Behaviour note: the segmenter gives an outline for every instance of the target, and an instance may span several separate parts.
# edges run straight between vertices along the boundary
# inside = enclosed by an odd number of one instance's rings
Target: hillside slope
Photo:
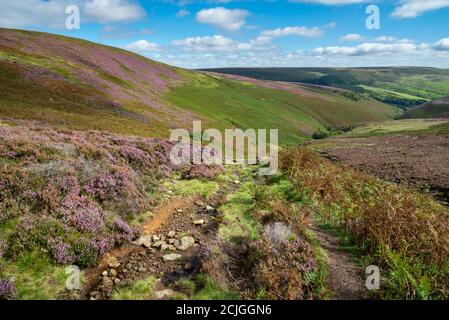
[[[226,79],[218,75],[185,70],[168,66],[121,49],[101,45],[82,40],[42,33],[7,29],[0,29],[0,117],[43,121],[49,124],[81,130],[91,129],[106,130],[117,133],[157,137],[168,137],[170,128],[182,127],[191,128],[192,119],[201,119],[206,126],[222,129],[232,127],[249,128],[279,128],[281,143],[297,143],[316,131],[374,121],[388,120],[397,114],[397,109],[369,99],[356,100],[348,98],[338,92],[307,88],[275,87],[234,79]]]
[[[374,67],[370,68],[233,68],[207,69],[210,71],[250,77],[265,80],[284,81],[320,85],[333,86],[350,90],[359,95],[369,97],[385,103],[404,108],[408,108],[449,95],[449,70],[423,67]]]
[[[406,119],[419,118],[449,118],[449,97],[446,98],[435,100],[418,106],[408,110],[403,114],[402,118]]]

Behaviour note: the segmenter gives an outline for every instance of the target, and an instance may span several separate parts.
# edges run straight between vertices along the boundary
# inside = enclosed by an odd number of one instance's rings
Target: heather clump
[[[15,220],[14,227],[4,239],[4,256],[12,260],[24,253],[36,249],[44,254],[48,254],[56,264],[78,264],[82,266],[92,265],[100,257],[118,243],[132,240],[138,235],[138,230],[129,226],[127,220],[145,211],[156,201],[151,194],[159,188],[157,181],[170,175],[173,169],[169,157],[170,143],[162,140],[136,137],[126,137],[98,131],[79,132],[65,129],[57,129],[24,121],[17,121],[14,126],[0,126],[0,209],[0,224]]]
[[[14,284],[10,280],[6,279],[0,279],[0,300],[14,300],[16,297],[16,290]]]
[[[273,300],[298,300],[311,299],[315,297],[316,288],[318,284],[314,281],[317,276],[317,264],[315,260],[315,255],[312,246],[305,240],[301,238],[287,240],[273,241],[265,236],[250,245],[250,249],[253,254],[249,257],[254,260],[254,268],[252,273],[254,276],[254,282],[258,285],[253,289],[257,292],[263,292],[263,298]]]

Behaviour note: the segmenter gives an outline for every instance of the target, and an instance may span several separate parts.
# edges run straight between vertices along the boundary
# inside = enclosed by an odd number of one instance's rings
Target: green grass
[[[431,133],[437,126],[441,129],[441,126],[445,127],[449,125],[449,121],[442,120],[428,119],[406,119],[402,120],[397,120],[371,124],[359,127],[346,134],[342,136],[347,137],[365,137],[381,135],[398,134],[421,132],[426,132]]]
[[[405,108],[449,95],[449,71],[445,69],[441,69],[420,67],[383,67],[377,68],[372,68],[232,68],[212,70],[213,71],[246,76],[260,79],[306,83],[332,86],[353,91],[360,96],[365,96]]]
[[[326,131],[327,126],[342,126],[391,118],[396,114],[396,109],[367,100],[356,102],[328,92],[316,93],[316,97],[303,96],[285,91],[259,87],[255,85],[211,76],[204,74],[182,74],[190,81],[175,87],[171,87],[165,98],[168,102],[199,114],[209,119],[207,126],[222,129],[235,127],[261,129],[278,128],[281,144],[292,144],[304,141],[309,136],[319,129]]]
[[[181,289],[184,294],[183,294],[174,298],[183,299],[187,298],[193,300],[238,300],[240,295],[236,292],[224,289],[215,281],[210,277],[204,274],[198,274],[194,280],[184,278],[178,281],[177,284]]]
[[[156,279],[153,277],[149,277],[144,279],[136,281],[132,285],[123,287],[117,287],[112,295],[112,300],[146,300],[151,298],[153,294],[155,286]]]
[[[313,201],[309,205],[319,224],[331,225],[328,231],[338,234],[343,240],[343,249],[354,253],[361,252],[363,265],[378,265],[382,273],[381,289],[378,293],[383,299],[446,299],[448,291],[447,275],[449,264],[447,256],[447,243],[440,240],[446,236],[448,227],[447,210],[430,196],[416,192],[415,190],[389,183],[374,177],[334,164],[315,155],[306,149],[297,149],[283,159],[288,162],[287,169],[297,188],[307,192]]]
[[[381,96],[389,96],[391,95],[402,99],[413,100],[418,100],[422,102],[423,98],[402,92],[398,92],[379,87],[375,87],[364,85],[360,85],[360,87],[367,91],[375,94]],[[427,100],[429,99],[424,99]]]
[[[330,90],[303,88],[309,94],[301,95],[283,90],[271,89],[244,82],[230,80],[193,71],[174,68],[116,48],[108,47],[82,40],[41,33],[0,29],[11,43],[61,43],[61,51],[49,51],[43,46],[41,55],[29,51],[18,45],[0,47],[0,117],[43,121],[53,125],[79,130],[108,130],[116,133],[168,138],[170,128],[176,127],[191,128],[191,118],[203,120],[204,126],[223,130],[228,128],[279,129],[280,144],[296,144],[306,141],[315,131],[390,119],[398,113],[395,108],[367,99],[354,101]],[[89,49],[109,51],[110,55],[104,57],[120,71],[98,69],[88,54],[80,54]],[[168,88],[150,82],[124,58],[146,64],[152,68],[162,81],[167,81]],[[88,81],[78,74],[80,70],[91,72],[100,78]],[[19,75],[31,72],[44,73],[33,79]],[[313,71],[307,74],[314,79],[324,73]],[[74,45],[79,47],[80,53],[71,50]],[[143,103],[142,97],[152,97]],[[70,55],[66,55],[64,50],[70,50]],[[170,75],[175,72],[179,77]]]
[[[204,197],[207,197],[214,193],[218,190],[218,183],[215,181],[203,181],[196,179],[190,180],[180,180],[173,184],[173,190],[176,194],[185,195],[183,196],[199,194]]]
[[[223,213],[223,222],[220,226],[219,233],[225,241],[235,242],[239,242],[243,237],[252,240],[256,240],[260,237],[261,225],[257,220],[252,217],[251,213],[254,206],[254,201],[251,190],[254,186],[254,182],[250,181],[240,186],[238,190],[234,194],[230,195],[225,204],[220,207],[219,211]]]
[[[49,300],[58,299],[59,295],[64,292],[68,275],[65,272],[65,267],[56,266],[52,263],[50,258],[44,253],[36,251],[31,251],[24,254],[15,261],[0,261],[2,265],[0,276],[9,278],[14,280],[19,299],[24,300]]]

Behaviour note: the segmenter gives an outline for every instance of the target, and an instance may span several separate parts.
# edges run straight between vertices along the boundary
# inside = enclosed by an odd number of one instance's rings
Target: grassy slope
[[[408,107],[449,95],[449,71],[444,69],[409,67],[393,68],[384,67],[386,68],[237,68],[215,69],[212,71],[252,77],[259,79],[298,82],[326,85],[330,85],[342,88],[353,90],[375,99],[403,107]]]
[[[449,118],[449,98],[442,99],[436,100],[413,108],[408,110],[403,114],[402,118],[408,119],[415,118]]]
[[[449,120],[439,119],[402,119],[404,120],[385,121],[387,122],[366,125],[356,128],[350,132],[341,136],[342,137],[367,137],[383,135],[402,134],[427,134],[425,133],[434,134],[443,134],[448,132],[449,128]]]
[[[210,119],[210,125],[221,129],[232,127],[249,128],[280,128],[280,142],[287,144],[300,142],[302,137],[309,136],[319,129],[325,130],[329,127],[340,127],[391,118],[398,113],[396,109],[370,100],[353,101],[338,94],[322,90],[310,89],[318,98],[307,97],[284,90],[265,88],[246,82],[225,79],[206,74],[191,73],[183,72],[189,81],[183,85],[170,88],[167,100],[174,104],[178,105],[203,115]]]
[[[5,29],[0,30],[0,117],[30,119],[44,121],[54,125],[83,130],[90,129],[108,130],[116,133],[146,136],[167,137],[169,128],[178,127],[190,128],[192,119],[203,119],[208,126],[223,128],[231,127],[252,128],[279,128],[282,143],[298,143],[318,129],[386,120],[392,117],[396,110],[387,106],[368,100],[357,102],[327,91],[313,90],[314,97],[307,97],[284,90],[270,89],[237,81],[208,76],[195,72],[171,67],[123,50],[76,39],[42,33]]]

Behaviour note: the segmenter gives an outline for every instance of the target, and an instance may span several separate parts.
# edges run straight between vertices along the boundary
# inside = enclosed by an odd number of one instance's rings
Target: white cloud
[[[370,1],[368,0],[290,0],[291,2],[308,3],[316,4],[333,5],[337,5],[356,4]]]
[[[428,11],[430,11],[444,8],[449,7],[449,0],[403,0],[401,4],[394,10],[392,16],[399,18],[413,18],[418,16]]]
[[[18,1],[4,0],[0,0],[0,26],[13,28],[42,26],[44,27],[57,28],[61,29],[65,27],[65,21],[67,17],[65,10],[68,5],[77,5],[81,10],[82,22],[98,22],[102,23],[119,22],[139,19],[145,15],[145,11],[139,4],[131,2],[127,0],[39,0],[22,0]]]
[[[69,0],[64,1],[52,0],[47,1],[39,0],[24,0],[20,1],[0,0],[0,26],[14,28],[14,27],[37,26],[48,26],[56,28],[60,28],[64,27],[66,18],[65,9],[68,4],[69,6]]]
[[[232,10],[221,7],[215,7],[217,8],[205,9],[198,12],[196,16],[197,21],[201,23],[208,24],[212,25],[226,31],[237,31],[245,25],[245,18],[250,14],[248,11],[240,9],[232,9]]]
[[[180,47],[187,51],[214,52],[220,51],[223,52],[227,52],[243,50],[248,50],[252,48],[251,44],[247,43],[243,43],[237,42],[227,37],[220,35],[213,35],[215,36],[194,37],[190,37],[180,40],[174,40],[172,43],[173,46]]]
[[[396,40],[396,38],[391,36],[389,36],[383,35],[385,36],[380,36],[376,38],[375,37],[375,41],[382,42],[392,42]]]
[[[316,27],[311,28],[300,26],[290,26],[288,27],[283,28],[279,28],[272,30],[267,30],[262,32],[261,35],[263,36],[275,38],[276,37],[291,36],[314,37],[319,37],[323,35],[323,31],[320,29]]]
[[[449,52],[449,38],[445,38],[438,41],[433,44],[433,48],[436,50],[444,51],[448,50]]]
[[[176,14],[176,17],[184,17],[190,15],[190,11],[189,11],[185,9],[183,9],[179,10]]]
[[[363,36],[362,36],[358,34],[351,33],[346,35],[342,37],[341,36],[341,40],[346,41],[358,41],[363,40]]]
[[[250,43],[253,45],[260,46],[268,44],[271,42],[272,38],[267,36],[263,36],[261,35],[254,39],[250,40]]]
[[[125,49],[139,53],[157,52],[162,50],[162,48],[158,45],[154,43],[150,42],[146,40],[139,40],[137,41],[129,44],[124,47]]]
[[[88,0],[85,5],[84,13],[95,20],[102,23],[126,21],[137,20],[141,18],[145,15],[145,10],[137,3],[132,3],[127,0]]]
[[[412,43],[370,43],[364,43],[357,46],[349,47],[340,47],[336,46],[322,47],[317,48],[312,52],[318,55],[330,55],[353,56],[376,55],[389,55],[399,53],[409,53],[414,52],[420,47]]]

